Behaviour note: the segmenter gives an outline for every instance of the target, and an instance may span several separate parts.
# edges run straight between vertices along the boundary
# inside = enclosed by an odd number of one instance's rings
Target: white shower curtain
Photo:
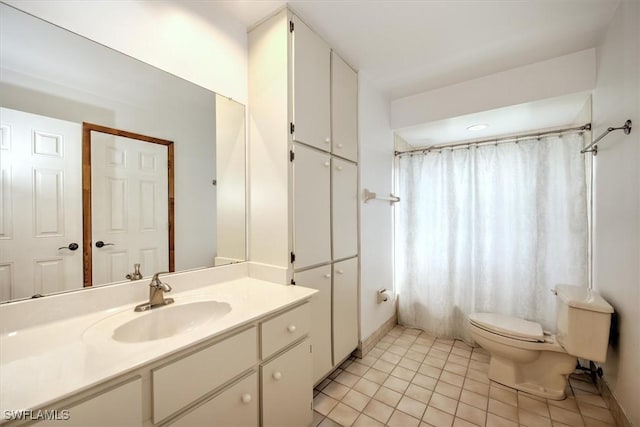
[[[398,180],[401,203],[397,204],[396,255],[396,280],[399,297],[399,319],[402,324],[421,328],[435,335],[471,340],[466,323],[469,313],[487,311],[506,314],[537,321],[547,330],[555,329],[555,301],[550,289],[559,283],[588,285],[588,232],[585,163],[580,151],[584,141],[581,135],[569,134],[533,140],[402,156],[399,161]]]

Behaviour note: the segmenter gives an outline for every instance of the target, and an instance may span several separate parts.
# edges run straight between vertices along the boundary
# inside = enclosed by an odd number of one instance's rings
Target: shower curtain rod
[[[612,131],[623,130],[625,135],[629,135],[631,132],[632,126],[632,122],[629,118],[623,126],[617,127],[610,127],[580,152],[583,153],[592,152],[594,156],[597,155],[598,151],[596,144]]]
[[[503,143],[514,141],[518,142],[519,141],[529,139],[535,139],[546,135],[588,131],[591,131],[591,123],[586,124],[581,126],[534,133],[487,139],[476,141],[452,144],[448,145],[436,145],[404,151],[395,151],[394,155],[399,156],[406,154],[421,152],[424,153],[446,149],[451,149],[465,147]]]

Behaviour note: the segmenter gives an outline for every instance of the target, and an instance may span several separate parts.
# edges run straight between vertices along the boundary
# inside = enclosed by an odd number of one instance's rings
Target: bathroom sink
[[[190,331],[208,322],[222,317],[231,311],[231,307],[227,302],[209,301],[200,301],[188,303],[171,305],[153,309],[145,313],[137,314],[135,318],[120,325],[114,331],[112,337],[116,342],[133,343],[157,340]]]

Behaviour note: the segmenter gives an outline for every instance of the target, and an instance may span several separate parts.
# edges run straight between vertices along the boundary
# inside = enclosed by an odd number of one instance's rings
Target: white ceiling
[[[351,64],[370,79],[390,100],[453,84],[596,46],[620,0],[353,0],[293,0],[288,2],[267,0],[218,0],[211,3],[214,7],[222,9],[249,27],[287,4]]]
[[[595,47],[598,43],[621,0],[292,0],[288,2],[267,0],[218,0],[214,3],[249,28],[281,8],[286,4],[329,43],[339,54],[382,91],[389,101]],[[395,131],[400,137],[415,146],[441,144],[525,133],[587,122],[591,117],[582,115],[589,94],[582,93],[450,118]],[[469,132],[467,127],[478,123],[486,123],[490,126],[483,131]]]

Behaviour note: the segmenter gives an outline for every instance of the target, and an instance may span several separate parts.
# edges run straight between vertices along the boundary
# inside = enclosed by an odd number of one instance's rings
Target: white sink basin
[[[169,337],[190,331],[208,322],[222,317],[231,311],[231,307],[227,302],[209,301],[200,301],[188,303],[170,305],[153,309],[147,312],[137,314],[135,318],[117,327],[114,331],[112,337],[116,341],[130,343],[150,341]]]

